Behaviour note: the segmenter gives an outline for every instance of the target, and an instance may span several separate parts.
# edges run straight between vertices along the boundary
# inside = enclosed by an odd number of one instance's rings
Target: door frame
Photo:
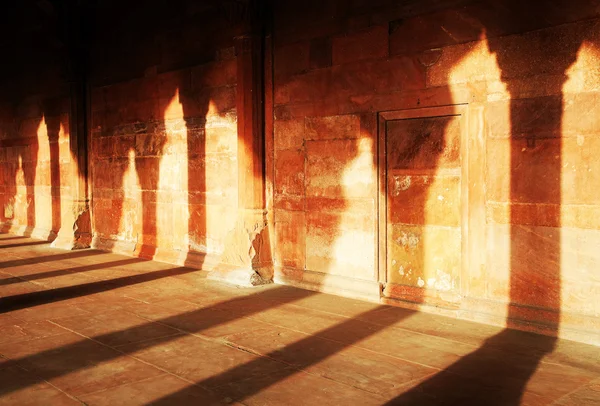
[[[378,197],[377,210],[378,224],[377,239],[378,243],[377,258],[377,281],[384,287],[388,282],[387,257],[387,155],[386,147],[387,122],[396,120],[456,116],[461,116],[464,121],[461,126],[460,154],[461,192],[461,262],[459,295],[463,296],[468,293],[469,258],[470,254],[469,227],[469,164],[469,145],[470,125],[468,104],[449,105],[378,112],[378,155],[377,159],[378,175]],[[384,295],[384,289],[381,289],[382,295]]]

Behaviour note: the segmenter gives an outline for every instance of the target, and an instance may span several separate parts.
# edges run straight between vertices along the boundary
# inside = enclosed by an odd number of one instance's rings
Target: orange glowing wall
[[[237,76],[233,37],[221,18],[200,7],[196,10],[180,10],[176,6],[148,8],[142,3],[132,6],[131,13],[151,13],[144,22],[153,24],[140,26],[141,32],[131,28],[127,11],[116,20],[114,32],[106,35],[94,51],[95,60],[91,106],[91,166],[94,243],[97,247],[175,263],[188,263],[190,253],[218,257],[224,252],[226,235],[233,227],[237,213],[237,134],[235,106],[235,88]],[[115,47],[113,42],[136,44],[127,48]],[[168,24],[164,22],[166,14],[172,17]]]
[[[600,199],[598,194],[600,138],[600,14],[593,0],[555,0],[541,3],[512,0],[458,2],[454,1],[320,0],[275,2],[261,56],[239,28],[252,17],[270,18],[270,13],[244,13],[243,2],[170,2],[150,7],[142,0],[98,8],[93,16],[101,28],[89,50],[88,158],[94,246],[155,259],[206,266],[208,259],[233,265],[270,264],[271,254],[278,282],[599,343],[600,319]],[[69,90],[55,64],[60,52],[41,53],[29,66],[39,68],[6,83],[21,90],[18,97],[2,88],[0,114],[0,219],[5,227],[46,237],[74,224],[72,180],[84,170],[75,166],[69,143]],[[247,103],[264,84],[265,117],[243,117],[261,111]],[[259,189],[264,152],[265,217]],[[254,70],[264,56],[265,77],[258,81]],[[252,138],[264,126],[265,140]],[[271,245],[257,254],[256,247]]]
[[[274,135],[273,168],[276,279],[281,282],[489,322],[563,335],[586,341],[600,342],[599,273],[600,201],[596,192],[600,170],[596,158],[600,133],[599,16],[591,1],[553,2],[552,7],[513,1],[475,2],[457,8],[449,2],[345,2],[339,1],[309,2],[301,10],[290,3],[276,5],[274,43]]]
[[[2,45],[3,62],[0,71],[0,220],[1,230],[46,239],[54,240],[61,230],[73,230],[74,223],[73,202],[73,186],[78,172],[77,161],[71,152],[71,90],[69,82],[68,57],[66,49],[52,42],[51,35],[47,32],[33,30],[29,35],[16,35]],[[15,24],[25,27],[33,23],[34,13],[24,5],[18,5],[22,8],[24,20],[8,22],[5,27]]]
[[[60,111],[60,106],[68,105],[68,97],[61,101],[54,99],[50,101],[53,105],[48,109],[42,96],[37,96],[16,108],[11,104],[4,104],[0,144],[0,162],[2,177],[2,184],[0,196],[2,203],[0,218],[4,230],[50,240],[55,238],[62,227],[72,228],[74,220],[72,209],[72,181],[77,172],[75,163],[72,157],[69,145],[69,115],[67,107]]]

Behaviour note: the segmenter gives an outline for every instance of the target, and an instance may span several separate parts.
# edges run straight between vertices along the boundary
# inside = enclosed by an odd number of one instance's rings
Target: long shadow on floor
[[[0,386],[0,397],[44,380],[48,380],[127,355],[127,351],[97,351],[98,343],[113,342],[125,334],[130,336],[143,335],[154,322],[150,322],[146,324],[86,339],[58,348],[54,348],[19,359],[6,361],[2,364],[3,368],[26,365],[38,378],[13,385],[9,388]],[[190,333],[199,333],[205,330],[255,314],[314,295],[314,292],[279,287],[242,297],[229,300],[207,307],[158,320],[155,322],[182,329]],[[136,347],[136,351],[169,342],[180,336],[171,335],[150,341],[143,341]],[[116,283],[120,286],[126,286],[125,280],[141,283],[139,278],[131,277],[107,282],[104,286],[105,290],[113,289]],[[172,276],[189,271],[185,268],[177,268],[160,272],[161,277]],[[83,288],[87,294],[98,293],[102,284],[91,284],[87,289]],[[33,296],[35,302],[41,304],[43,298],[54,301],[48,292],[40,296]],[[32,297],[28,295],[21,295],[20,301],[13,304],[14,308],[25,307],[24,296]],[[59,290],[70,294],[62,296],[76,297],[72,292],[78,289],[72,288]],[[158,279],[155,274],[145,278],[148,280]],[[48,359],[58,359],[56,363],[48,362]],[[66,356],[70,362],[63,362]]]
[[[229,370],[220,375],[214,376],[156,401],[151,404],[155,405],[172,404],[176,399],[190,397],[197,389],[196,385],[209,388],[216,386],[220,383],[228,383],[225,395],[239,401],[243,400],[259,392],[300,372],[300,369],[304,369],[317,364],[354,345],[386,329],[412,315],[414,311],[395,312],[393,317],[386,318],[385,322],[380,324],[371,324],[361,320],[376,320],[378,312],[388,307],[382,305],[347,320],[325,329],[291,344]],[[290,368],[283,369],[274,374],[259,379],[240,381],[240,377],[244,377],[244,371],[265,370],[274,359],[290,366]]]
[[[49,245],[51,241],[36,241],[32,242],[27,242],[14,244],[10,244],[4,245],[0,244],[0,249],[16,248],[33,246],[42,245]]]
[[[142,262],[147,262],[146,260],[135,258],[130,258],[121,260],[94,264],[76,267],[57,270],[32,274],[20,275],[14,275],[10,278],[0,280],[0,286],[2,286],[36,280],[57,277],[79,273],[111,268],[113,267],[130,265]]]
[[[541,359],[554,345],[553,338],[509,330],[505,330],[486,341],[481,348],[465,356],[441,373],[414,388],[410,387],[390,404],[495,404],[515,404],[515,399],[522,396],[528,378]],[[127,349],[98,351],[98,343],[117,342],[122,335],[142,337],[156,322],[193,334],[312,296],[314,292],[282,287],[276,287],[250,295],[236,298],[203,308],[183,313],[126,329],[97,336],[14,360],[4,362],[3,367],[22,365],[37,375],[34,381],[24,381],[9,388],[0,388],[0,395],[4,395],[44,380],[48,380],[150,348],[170,342],[182,336],[172,335],[139,342]],[[378,306],[357,316],[317,332],[275,351],[200,382],[155,402],[155,404],[167,404],[178,399],[185,399],[199,387],[214,387],[218,383],[228,384],[218,390],[237,400],[243,400],[311,366],[315,365],[409,317],[413,312],[406,310],[393,312],[393,316],[382,319],[376,314],[385,306]],[[63,299],[108,290],[141,282],[141,278],[130,277],[53,291],[63,292],[59,297]],[[249,371],[270,370],[274,361],[285,366],[257,379],[240,381]],[[141,275],[146,280],[189,272],[183,267]],[[40,304],[44,298],[50,302],[55,301],[49,292],[31,295],[19,295],[21,301],[33,298],[33,304]],[[553,377],[549,385],[558,385],[556,376],[552,370]],[[566,381],[572,380],[576,370],[571,369],[571,375],[566,375]],[[16,302],[13,307],[24,307],[25,303]],[[377,320],[380,324],[373,324],[361,320]],[[583,356],[593,360],[587,349]],[[568,366],[579,367],[576,363],[565,362]],[[406,346],[416,346],[408,340]],[[436,352],[432,347],[424,350]],[[407,358],[419,361],[416,356]],[[397,338],[402,342],[402,333]],[[72,294],[79,289],[79,295]],[[408,352],[417,351],[411,347]],[[581,365],[589,370],[589,365]]]
[[[518,352],[518,339],[527,333],[506,329],[490,338],[477,350],[461,359],[433,377],[412,388],[407,388],[406,392],[387,403],[387,405],[495,405],[499,406],[520,405],[528,383],[533,375],[538,369],[543,358],[554,350],[556,337],[531,335],[532,346]],[[540,405],[554,399],[543,398],[547,393],[531,394]],[[545,388],[549,393],[551,388]]]
[[[181,275],[193,272],[200,272],[196,269],[185,267],[173,268],[130,276],[66,287],[11,296],[0,298],[0,314],[23,309],[85,296],[152,281],[173,276]]]
[[[29,237],[21,236],[13,236],[15,237],[1,238],[0,236],[0,241],[16,240],[25,239]]]
[[[3,262],[0,262],[0,269],[3,269],[15,267],[26,266],[43,263],[54,261],[58,261],[69,260],[98,255],[106,255],[106,252],[95,250],[82,250],[78,251],[53,255],[39,256],[28,258],[16,259]]]
[[[419,377],[412,377],[416,380],[402,387],[403,382],[398,382],[396,393],[403,393],[386,404],[392,405],[520,405],[531,377],[538,369],[543,376],[527,391],[526,400],[534,404],[546,404],[578,388],[600,374],[600,366],[595,361],[596,347],[570,342],[566,353],[555,356],[547,368],[540,367],[541,360],[555,349],[556,338],[514,330],[506,329],[485,341],[480,348],[463,357],[441,372],[422,381]],[[209,388],[224,385],[217,389],[220,394],[241,402],[309,367],[313,366],[410,316],[410,311],[394,312],[394,316],[377,325],[365,323],[359,320],[379,320],[377,313],[381,309],[377,308],[269,353],[262,357],[231,369],[221,374],[196,383],[182,390],[155,401],[152,405],[168,405],[181,398],[191,397],[198,387]],[[291,366],[273,374],[256,379],[239,380],[245,371],[265,370],[273,359]],[[377,372],[360,360],[354,360],[362,369],[361,373]],[[407,358],[409,363],[420,363],[419,355]],[[407,340],[406,346],[412,345],[416,355],[419,350]],[[402,340],[402,330],[398,330],[398,339]],[[444,352],[441,348],[437,356],[444,357]],[[336,380],[328,371],[325,377]],[[558,359],[561,366],[555,365]],[[437,353],[436,348],[429,351]],[[406,355],[396,354],[402,358]],[[333,339],[339,342],[328,341]]]

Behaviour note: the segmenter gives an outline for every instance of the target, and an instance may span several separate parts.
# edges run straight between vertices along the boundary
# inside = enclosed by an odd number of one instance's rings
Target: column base
[[[57,236],[56,233],[51,230],[39,227],[34,227],[23,225],[14,224],[8,221],[4,223],[0,223],[0,233],[9,233],[15,235],[22,236],[35,239],[44,240],[50,242],[54,240]]]
[[[92,239],[88,233],[75,235],[77,234],[72,231],[68,231],[64,232],[61,230],[58,234],[56,239],[52,242],[51,247],[66,250],[73,250],[90,248]]]
[[[270,240],[266,210],[260,209],[238,209],[238,219],[234,227],[229,233],[226,238],[225,245],[225,249],[220,259],[221,263],[230,265],[239,270],[244,270],[240,275],[229,277],[238,280],[253,279],[257,277],[263,280],[272,280],[273,274],[270,244]],[[256,282],[253,286],[257,284],[264,284]]]
[[[69,221],[63,219],[63,224],[51,246],[57,248],[67,250],[84,249],[90,247],[92,242],[91,227],[91,222],[88,201],[73,201],[73,215],[72,226],[65,225]]]
[[[218,267],[208,272],[207,279],[223,282],[234,285],[244,287],[254,287],[273,283],[273,280],[264,278],[257,272],[250,268],[224,268]]]

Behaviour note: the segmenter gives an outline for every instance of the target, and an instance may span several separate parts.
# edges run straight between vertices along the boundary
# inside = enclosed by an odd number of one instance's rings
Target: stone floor
[[[252,405],[353,405],[407,404],[426,405],[600,404],[600,350],[594,347],[379,305],[274,285],[246,290],[211,281],[200,271],[90,250],[68,252],[51,249],[47,243],[1,233],[0,238],[0,404],[29,405],[245,404]]]

